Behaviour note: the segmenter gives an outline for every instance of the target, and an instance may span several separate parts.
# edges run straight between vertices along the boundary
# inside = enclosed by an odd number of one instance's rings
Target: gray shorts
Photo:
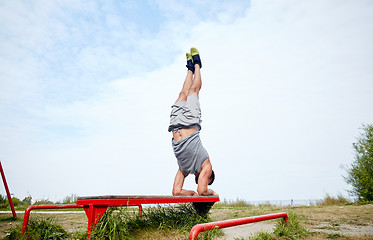
[[[180,170],[185,174],[199,174],[201,167],[203,163],[209,156],[205,149],[202,145],[199,134],[199,131],[195,131],[194,133],[184,139],[180,141],[176,142],[172,139],[172,144],[175,156],[177,160]]]
[[[176,129],[184,128],[189,127],[196,127],[199,131],[201,128],[201,110],[199,101],[198,97],[194,95],[191,95],[187,97],[187,101],[179,101],[175,103],[172,107],[170,118],[170,124],[168,130],[170,132]]]

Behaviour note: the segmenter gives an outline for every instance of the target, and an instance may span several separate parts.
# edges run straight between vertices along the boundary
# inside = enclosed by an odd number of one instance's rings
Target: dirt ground
[[[300,219],[301,224],[311,233],[308,239],[373,239],[373,204],[355,205],[331,206],[323,206],[319,207],[315,206],[307,207],[303,206],[295,207],[288,207],[266,206],[255,208],[226,208],[218,209],[212,213],[213,218],[218,220],[229,219],[228,216],[243,217],[259,215],[280,212],[295,213]],[[221,239],[229,240],[237,238],[242,239],[247,239],[259,232],[272,232],[275,227],[275,219],[269,221],[261,222],[223,229],[225,236]]]
[[[294,207],[263,206],[255,207],[237,207],[215,206],[211,211],[211,217],[217,221],[280,212],[295,213],[300,219],[302,225],[311,232],[310,236],[306,239],[373,239],[373,204],[365,205],[321,206],[323,207],[314,206],[308,207],[304,206]],[[85,230],[87,226],[87,220],[84,211],[43,211],[34,211],[30,213],[32,218],[40,217],[44,218],[51,217],[69,231],[72,232],[80,230]],[[247,239],[259,231],[272,232],[275,227],[275,220],[269,221],[261,222],[223,229],[225,234],[221,239],[231,240],[235,239]],[[12,216],[10,211],[2,211],[0,214],[0,239],[4,238],[7,230],[17,225],[22,225],[23,219],[23,212],[17,212],[18,220],[7,220]]]

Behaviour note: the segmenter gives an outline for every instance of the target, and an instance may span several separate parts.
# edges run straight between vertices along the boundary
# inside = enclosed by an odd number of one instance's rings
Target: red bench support
[[[29,220],[30,212],[35,209],[56,209],[73,208],[83,208],[83,206],[75,204],[70,204],[72,205],[32,205],[28,207],[25,211],[23,224],[22,229],[22,231],[24,234],[27,229],[27,227]]]
[[[193,240],[197,239],[199,233],[204,231],[216,229],[221,228],[225,228],[244,224],[262,221],[278,218],[284,218],[285,223],[286,223],[288,219],[288,215],[284,212],[280,213],[279,213],[264,215],[251,217],[236,219],[227,220],[223,221],[213,222],[195,225],[191,230],[189,237],[189,240]]]
[[[108,207],[133,206],[139,206],[139,214],[142,215],[142,204],[161,204],[199,202],[214,203],[220,200],[218,196],[130,196],[126,195],[124,196],[107,196],[85,197],[81,197],[77,199],[77,204],[83,206],[88,219],[87,239],[90,239],[91,232],[93,227],[94,227],[105,212]]]

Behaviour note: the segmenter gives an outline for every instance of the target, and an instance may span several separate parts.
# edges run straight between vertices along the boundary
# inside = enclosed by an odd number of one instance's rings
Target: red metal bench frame
[[[65,205],[33,205],[27,208],[25,212],[22,230],[24,234],[25,232],[29,221],[30,211],[37,209],[53,209],[76,208],[84,208],[84,210],[88,219],[87,239],[90,239],[91,231],[105,212],[108,207],[135,206],[139,206],[139,214],[142,215],[142,204],[160,204],[183,203],[203,202],[210,203],[214,203],[220,201],[219,196],[134,196],[122,195],[120,196],[105,196],[85,197],[81,197],[77,199],[77,204]]]
[[[189,237],[189,240],[196,240],[200,232],[211,230],[215,229],[224,228],[250,223],[268,220],[278,218],[283,218],[285,223],[286,224],[288,220],[288,214],[284,212],[280,212],[282,213],[277,213],[265,215],[249,217],[236,219],[214,222],[199,224],[195,225],[191,230]]]
[[[33,210],[38,209],[44,210],[42,209],[56,209],[75,208],[81,208],[85,207],[80,205],[74,204],[70,204],[68,205],[32,205],[28,207],[25,211],[23,223],[22,230],[23,234],[27,230],[27,226],[29,221],[30,212]]]
[[[121,196],[106,196],[84,197],[78,198],[77,205],[83,206],[88,219],[87,239],[89,239],[93,227],[94,227],[105,212],[108,207],[133,206],[139,206],[139,214],[142,215],[142,204],[161,204],[182,203],[205,202],[216,202],[220,201],[219,196],[135,196],[123,195]]]

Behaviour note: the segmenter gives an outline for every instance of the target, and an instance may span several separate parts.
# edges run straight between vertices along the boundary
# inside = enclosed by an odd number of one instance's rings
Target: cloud
[[[223,1],[212,6],[202,2],[194,12],[195,3],[152,2],[145,6],[131,0],[122,5],[112,2],[102,4],[82,2],[75,4],[67,2],[50,3],[38,9],[37,3],[26,4],[8,3],[0,12],[15,9],[14,13],[3,18],[0,26],[17,23],[15,28],[3,28],[1,64],[2,82],[0,111],[2,115],[0,129],[2,133],[1,148],[16,195],[25,195],[27,191],[37,198],[60,198],[71,193],[82,195],[115,194],[169,194],[177,167],[170,144],[170,134],[166,131],[170,107],[177,96],[185,76],[185,52],[193,45],[200,49],[203,61],[202,75],[203,85],[200,99],[203,113],[202,140],[210,155],[217,177],[214,189],[228,199],[242,198],[251,200],[323,197],[324,192],[342,191],[345,186],[338,165],[351,162],[351,144],[361,123],[372,121],[372,95],[372,17],[372,8],[364,2],[316,1],[312,2],[286,1],[253,1],[249,4],[238,1],[233,4]],[[139,19],[140,25],[124,13],[132,11],[138,13],[144,7],[150,16]],[[187,179],[186,188],[195,188],[192,179]],[[143,24],[151,21],[154,12],[154,22],[149,29]],[[320,188],[327,180],[328,186]],[[46,165],[48,170],[40,171]]]

